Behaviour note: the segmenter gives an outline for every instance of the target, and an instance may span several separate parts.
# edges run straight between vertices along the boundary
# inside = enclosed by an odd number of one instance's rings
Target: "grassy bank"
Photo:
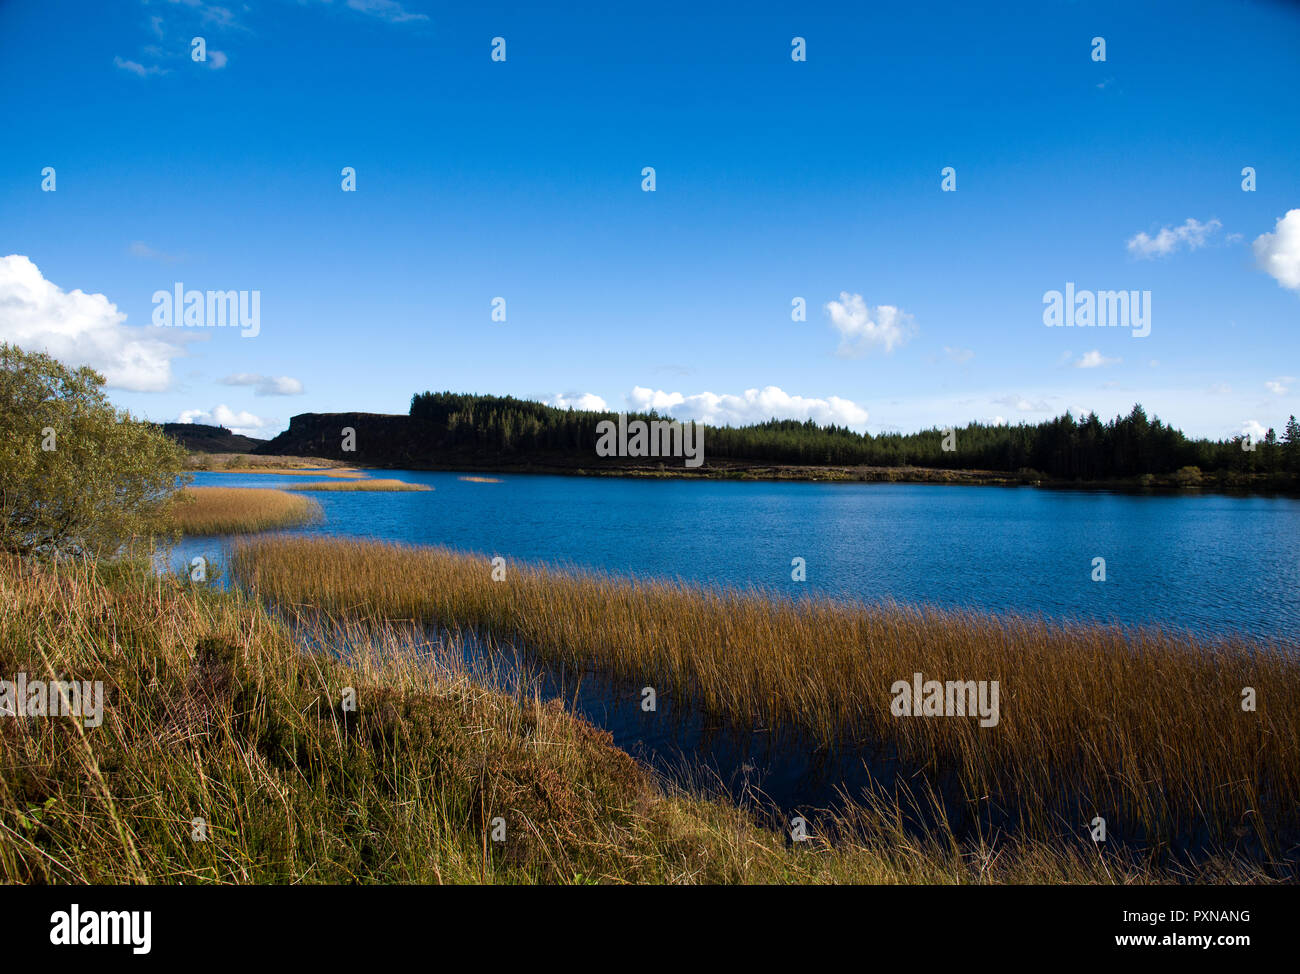
[[[186,535],[209,535],[253,532],[301,525],[321,518],[321,509],[317,501],[280,490],[255,488],[196,487],[183,489],[173,509],[174,524]]]
[[[884,747],[925,781],[1043,841],[1079,831],[1096,815],[1107,819],[1109,833],[1159,850],[1204,845],[1240,850],[1264,863],[1294,858],[1300,809],[1300,671],[1293,657],[1248,644],[1199,645],[1178,635],[886,606],[847,605],[821,600],[774,602],[751,595],[509,566],[504,582],[493,582],[488,560],[439,550],[324,539],[274,539],[241,544],[232,562],[233,574],[261,597],[380,620],[411,619],[447,626],[473,626],[519,641],[544,658],[598,667],[693,702],[741,728],[795,726],[826,743],[862,742]],[[999,681],[1002,713],[996,726],[981,728],[975,718],[902,718],[891,713],[891,687],[918,672],[927,680]],[[1254,688],[1258,709],[1242,710],[1243,688]]]
[[[1150,882],[1184,879],[1252,881],[1260,874],[1239,862],[1215,859],[1184,875],[1161,871],[1108,850],[1006,839],[962,843],[941,831],[921,840],[900,830],[897,809],[882,805],[816,821],[810,841],[794,844],[723,802],[668,790],[594,729],[554,704],[541,705],[525,691],[511,696],[472,683],[459,668],[460,650],[419,641],[400,628],[345,641],[353,650],[338,656],[305,653],[276,618],[238,594],[208,590],[141,573],[81,566],[38,571],[7,559],[0,562],[0,678],[102,680],[107,696],[100,727],[68,717],[0,717],[0,881],[57,883],[540,882]],[[490,838],[497,818],[506,825],[503,843]],[[354,690],[355,711],[341,706],[346,688]]]

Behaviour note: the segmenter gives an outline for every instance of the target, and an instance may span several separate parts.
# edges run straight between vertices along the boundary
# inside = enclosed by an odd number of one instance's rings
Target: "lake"
[[[529,562],[564,563],[631,575],[755,587],[790,596],[806,594],[1040,614],[1054,618],[1174,626],[1206,636],[1242,635],[1295,644],[1300,626],[1300,500],[1284,497],[1128,493],[940,485],[659,480],[500,474],[501,483],[473,483],[447,472],[384,471],[374,474],[433,486],[433,492],[315,492],[326,520],[299,532],[437,545]],[[195,486],[291,487],[313,478],[232,473],[198,473]],[[222,539],[187,539],[177,551],[177,565],[200,553],[221,559]],[[796,556],[806,561],[806,582],[793,582],[791,563]],[[1094,558],[1105,558],[1106,581],[1092,581]]]

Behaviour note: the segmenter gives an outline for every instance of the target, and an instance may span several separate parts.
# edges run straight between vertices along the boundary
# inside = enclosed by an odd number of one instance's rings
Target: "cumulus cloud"
[[[549,405],[564,409],[571,408],[578,411],[589,411],[608,412],[609,408],[604,399],[592,393],[585,393],[567,392],[549,397],[545,402]]]
[[[1077,360],[1074,364],[1076,368],[1096,368],[1116,364],[1123,360],[1119,358],[1109,358],[1102,355],[1099,350],[1093,350],[1086,353]]]
[[[79,290],[67,292],[46,279],[27,256],[11,255],[0,258],[0,338],[30,351],[44,351],[70,366],[89,365],[104,375],[110,387],[134,391],[163,391],[171,385],[171,360],[185,354],[177,340],[163,340],[158,329],[124,326],[126,316],[103,294],[87,294]]]
[[[274,377],[251,373],[239,373],[224,377],[220,380],[222,384],[234,386],[254,386],[254,395],[261,396],[301,395],[304,390],[300,380],[286,376]]]
[[[236,434],[260,438],[267,438],[267,433],[280,425],[279,421],[273,418],[263,418],[247,411],[235,411],[222,403],[209,410],[194,409],[182,411],[176,421],[180,423],[224,426]]]
[[[705,393],[691,395],[635,386],[626,399],[630,411],[642,412],[653,410],[681,419],[694,419],[709,425],[740,425],[776,419],[813,420],[821,425],[832,424],[862,429],[868,421],[868,411],[850,400],[837,397],[809,398],[789,394],[775,386],[767,386],[762,389],[748,389],[741,395]]]
[[[1211,237],[1221,228],[1222,224],[1217,218],[1202,223],[1193,218],[1189,218],[1180,226],[1163,228],[1153,237],[1144,232],[1140,232],[1127,241],[1127,248],[1130,254],[1140,259],[1168,256],[1181,248],[1191,251],[1206,245]]]
[[[1241,428],[1241,434],[1252,442],[1258,443],[1262,443],[1267,433],[1267,428],[1257,421],[1252,419],[1242,423]]]
[[[880,347],[887,353],[907,341],[916,330],[913,316],[894,306],[886,305],[870,308],[859,293],[840,292],[840,300],[828,302],[825,307],[834,328],[840,333],[841,341],[836,354],[845,357],[857,357],[867,352],[872,346]]]
[[[1277,280],[1282,287],[1292,290],[1300,290],[1300,207],[1287,212],[1285,216],[1277,220],[1274,231],[1260,235],[1252,244],[1258,266]]]

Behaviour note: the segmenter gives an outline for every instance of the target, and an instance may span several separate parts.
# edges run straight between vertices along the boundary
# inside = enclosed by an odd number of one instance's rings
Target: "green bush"
[[[187,458],[183,448],[154,427],[112,407],[103,393],[104,377],[87,366],[72,370],[46,354],[27,352],[3,342],[0,355],[0,551],[30,558],[63,554],[112,556],[135,539],[155,535]]]

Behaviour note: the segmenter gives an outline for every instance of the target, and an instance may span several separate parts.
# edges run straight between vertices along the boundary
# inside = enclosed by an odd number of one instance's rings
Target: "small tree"
[[[158,533],[186,460],[183,448],[154,427],[112,407],[103,393],[104,377],[87,366],[72,370],[46,354],[27,352],[3,342],[0,346],[0,551],[22,556],[113,555],[134,539]]]

